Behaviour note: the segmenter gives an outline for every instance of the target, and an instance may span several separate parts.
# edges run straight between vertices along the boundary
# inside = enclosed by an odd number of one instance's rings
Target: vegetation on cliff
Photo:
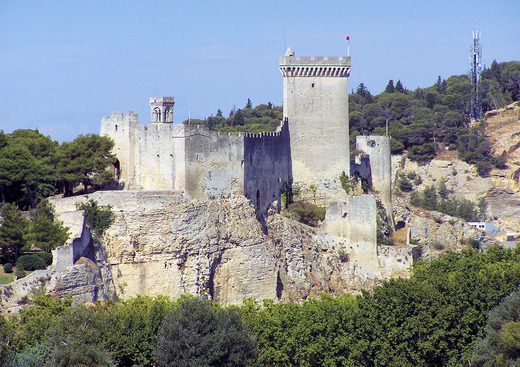
[[[392,138],[392,153],[401,153],[406,150],[410,159],[417,161],[427,161],[434,157],[440,149],[445,147],[459,152],[459,157],[466,162],[477,166],[479,173],[484,176],[494,167],[502,168],[504,159],[492,156],[492,147],[485,133],[485,122],[472,123],[469,117],[472,86],[467,75],[459,75],[443,80],[440,76],[433,86],[426,88],[418,88],[414,91],[408,91],[399,80],[396,85],[390,80],[384,92],[376,96],[372,95],[363,83],[358,86],[355,93],[350,95],[349,100],[351,152],[355,150],[355,136],[360,135],[384,135],[388,127],[388,133]],[[494,61],[490,68],[483,71],[480,93],[481,95],[483,112],[498,108],[520,100],[520,62],[512,62],[498,63]]]
[[[69,228],[64,226],[62,222],[56,219],[53,206],[45,199],[38,204],[36,210],[30,212],[30,219],[27,219],[17,207],[11,203],[0,206],[1,221],[0,230],[0,262],[3,264],[10,264],[9,270],[12,271],[12,266],[16,264],[18,278],[23,276],[22,270],[30,270],[43,269],[52,263],[52,256],[49,252],[58,247],[64,245],[69,236]],[[45,252],[45,255],[33,252],[40,250]]]
[[[485,254],[470,250],[459,253],[447,252],[441,259],[415,264],[411,279],[393,279],[375,288],[373,293],[364,292],[357,296],[346,294],[337,298],[327,295],[298,304],[248,300],[240,307],[232,306],[223,308],[203,298],[185,297],[175,301],[162,297],[137,297],[121,303],[99,303],[72,307],[70,298],[58,300],[48,296],[37,297],[33,305],[25,307],[18,316],[0,317],[0,362],[33,360],[38,365],[65,365],[59,361],[84,362],[91,366],[155,366],[186,365],[195,358],[209,365],[320,366],[434,366],[467,365],[469,360],[477,361],[508,361],[518,348],[516,342],[520,337],[517,312],[518,294],[505,299],[520,286],[520,249],[513,251],[492,246]]]

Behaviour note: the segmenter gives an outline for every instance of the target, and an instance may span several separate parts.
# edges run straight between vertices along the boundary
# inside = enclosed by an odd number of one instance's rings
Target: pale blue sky
[[[140,123],[150,123],[148,96],[175,96],[174,121],[180,123],[188,117],[203,118],[221,109],[227,114],[232,107],[242,108],[250,97],[254,105],[270,101],[277,105],[282,103],[282,78],[278,70],[278,59],[290,45],[298,56],[346,56],[346,35],[350,35],[350,53],[353,59],[349,90],[363,82],[373,94],[381,93],[389,79],[401,80],[407,89],[431,86],[440,74],[443,78],[467,72],[472,33],[476,26],[482,31],[483,62],[520,60],[520,0],[378,1],[151,1],[34,1],[0,0],[0,129],[9,132],[21,128],[35,128],[57,140],[71,141],[79,134],[98,133],[100,119],[112,112],[133,110],[140,114]]]

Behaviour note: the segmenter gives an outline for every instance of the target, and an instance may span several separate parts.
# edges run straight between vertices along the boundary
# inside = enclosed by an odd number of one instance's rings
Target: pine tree
[[[28,239],[31,243],[45,251],[49,252],[54,249],[65,244],[69,235],[69,227],[64,227],[62,222],[56,221],[54,209],[48,200],[42,200],[38,205],[34,213],[29,232]]]
[[[400,80],[398,80],[398,82],[396,84],[395,88],[395,92],[402,93],[406,93],[406,90],[403,86]]]
[[[21,212],[16,206],[15,204],[10,203],[3,205],[0,209],[1,218],[0,235],[0,249],[3,257],[11,264],[15,264],[16,260],[21,253],[22,249],[26,244],[26,238],[29,221],[25,218]]]
[[[394,93],[395,89],[393,80],[389,80],[389,81],[385,89],[385,92],[388,93]]]

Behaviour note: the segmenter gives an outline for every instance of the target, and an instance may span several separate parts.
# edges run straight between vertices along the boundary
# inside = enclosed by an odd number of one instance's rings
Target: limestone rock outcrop
[[[283,301],[297,301],[317,296],[322,292],[338,294],[369,289],[383,279],[382,271],[368,271],[354,261],[355,254],[341,258],[340,251],[350,251],[345,239],[330,235],[322,229],[309,227],[277,214],[270,215],[263,221],[258,221],[254,207],[249,200],[241,196],[234,196],[224,199],[208,199],[188,200],[178,193],[168,192],[140,192],[120,191],[116,192],[99,192],[89,195],[101,205],[112,205],[112,209],[116,214],[116,221],[106,233],[104,246],[118,296],[124,299],[140,294],[152,296],[162,294],[176,298],[183,294],[206,294],[222,304],[238,304],[248,297],[260,300],[267,298]],[[404,269],[412,263],[411,255],[402,258],[392,266]],[[389,268],[384,274],[390,275],[394,270]]]

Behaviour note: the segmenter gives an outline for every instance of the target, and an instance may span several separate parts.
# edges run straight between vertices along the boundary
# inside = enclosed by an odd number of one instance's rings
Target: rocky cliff
[[[88,196],[103,205],[111,204],[117,219],[106,235],[104,246],[118,296],[122,298],[132,297],[138,294],[179,296],[183,294],[207,294],[222,304],[237,304],[247,297],[258,299],[268,298],[283,301],[298,301],[324,293],[337,294],[368,289],[382,280],[385,276],[407,275],[406,269],[412,262],[411,252],[401,251],[397,255],[388,250],[381,251],[381,261],[384,265],[384,270],[364,269],[362,263],[357,262],[355,252],[344,239],[332,236],[321,229],[313,228],[273,213],[261,222],[257,220],[255,209],[247,199],[240,196],[217,200],[203,199],[190,201],[177,192],[150,192],[96,192]],[[66,210],[74,207],[74,202],[85,198],[62,199],[57,205],[57,210]]]
[[[397,181],[399,173],[413,172],[422,179],[420,185],[414,185],[414,190],[419,192],[429,185],[437,186],[442,179],[452,197],[468,199],[476,204],[483,197],[487,203],[486,220],[491,221],[500,231],[496,237],[486,236],[488,243],[501,243],[506,232],[520,232],[520,191],[518,185],[520,177],[520,105],[511,105],[504,109],[491,112],[487,116],[486,134],[493,144],[493,152],[495,156],[503,155],[506,159],[506,167],[501,169],[494,168],[488,177],[479,177],[476,168],[458,159],[457,151],[443,151],[427,165],[409,161],[403,156],[393,156],[394,181]],[[406,225],[412,232],[413,239],[424,245],[427,252],[433,250],[432,245],[436,244],[448,249],[459,249],[465,246],[466,240],[476,237],[479,233],[462,220],[439,213],[425,210],[411,206],[409,202],[409,194],[396,191],[393,200],[396,221]]]

